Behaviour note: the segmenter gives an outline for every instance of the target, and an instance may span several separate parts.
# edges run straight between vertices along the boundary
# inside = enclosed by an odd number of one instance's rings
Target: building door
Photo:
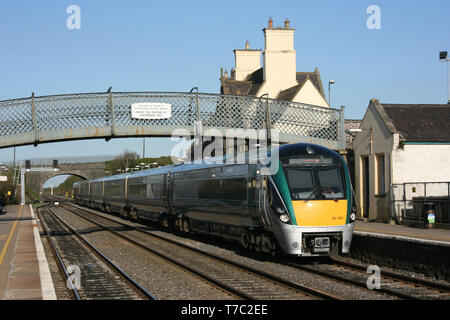
[[[362,205],[363,211],[363,217],[365,218],[369,218],[370,200],[370,185],[369,162],[369,158],[367,157],[362,157],[362,162],[363,184],[362,182],[363,190],[363,201]]]

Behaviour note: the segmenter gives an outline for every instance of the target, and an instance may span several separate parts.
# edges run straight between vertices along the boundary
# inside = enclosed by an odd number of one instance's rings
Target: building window
[[[381,195],[385,193],[385,158],[384,154],[381,154],[376,156],[377,174],[377,179],[378,185],[377,192],[380,196]]]

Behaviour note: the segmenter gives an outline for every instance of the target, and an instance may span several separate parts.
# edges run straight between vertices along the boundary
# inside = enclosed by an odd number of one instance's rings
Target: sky
[[[450,51],[450,1],[358,0],[334,1],[269,0],[223,1],[212,0],[124,1],[67,1],[63,0],[45,1],[2,0],[0,6],[0,100],[29,97],[33,91],[38,96],[56,94],[91,92],[105,92],[111,85],[114,91],[160,91],[187,92],[196,85],[200,92],[220,93],[220,68],[231,70],[234,65],[233,49],[243,48],[247,39],[251,48],[264,49],[264,36],[262,30],[271,16],[275,27],[282,25],[287,17],[295,31],[295,48],[297,55],[297,71],[312,71],[318,66],[328,99],[328,80],[336,81],[331,90],[332,107],[345,106],[346,119],[361,119],[372,97],[386,103],[447,103],[447,68],[438,58],[439,51]],[[120,154],[126,149],[142,154],[143,139],[112,139],[108,143],[103,139],[44,144],[16,148],[16,159]],[[160,138],[146,138],[146,157],[169,155],[171,148],[177,143]],[[80,29],[69,29],[66,24],[72,12],[66,13],[70,5],[78,5],[80,12]],[[366,10],[373,5],[379,6],[379,28],[369,29],[368,23],[373,13]],[[0,162],[13,161],[13,149],[0,149]]]

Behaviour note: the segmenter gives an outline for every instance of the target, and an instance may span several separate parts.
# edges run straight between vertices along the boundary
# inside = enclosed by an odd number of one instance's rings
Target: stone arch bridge
[[[44,185],[51,178],[61,175],[72,175],[77,176],[83,179],[92,179],[108,175],[108,173],[105,169],[105,162],[114,158],[113,156],[94,156],[92,157],[74,157],[38,159],[30,159],[31,169],[28,171],[25,170],[25,182],[26,186],[38,194],[42,194]],[[16,166],[23,169],[25,166],[25,161],[16,161]],[[58,160],[58,170],[53,170],[53,160]],[[9,165],[13,167],[11,163]]]

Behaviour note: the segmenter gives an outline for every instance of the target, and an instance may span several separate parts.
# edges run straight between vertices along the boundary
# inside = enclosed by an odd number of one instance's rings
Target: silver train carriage
[[[299,143],[279,146],[276,150],[278,156],[274,157],[274,149],[267,154],[268,164],[255,163],[245,164],[219,164],[191,163],[169,166],[78,182],[74,184],[74,199],[78,204],[118,214],[125,218],[150,220],[163,226],[187,233],[197,233],[217,236],[238,241],[246,248],[273,254],[280,249],[287,254],[306,256],[326,255],[332,251],[345,253],[349,252],[353,233],[356,210],[348,168],[343,158],[332,150],[316,145]],[[271,165],[275,165],[273,172],[266,173]]]

